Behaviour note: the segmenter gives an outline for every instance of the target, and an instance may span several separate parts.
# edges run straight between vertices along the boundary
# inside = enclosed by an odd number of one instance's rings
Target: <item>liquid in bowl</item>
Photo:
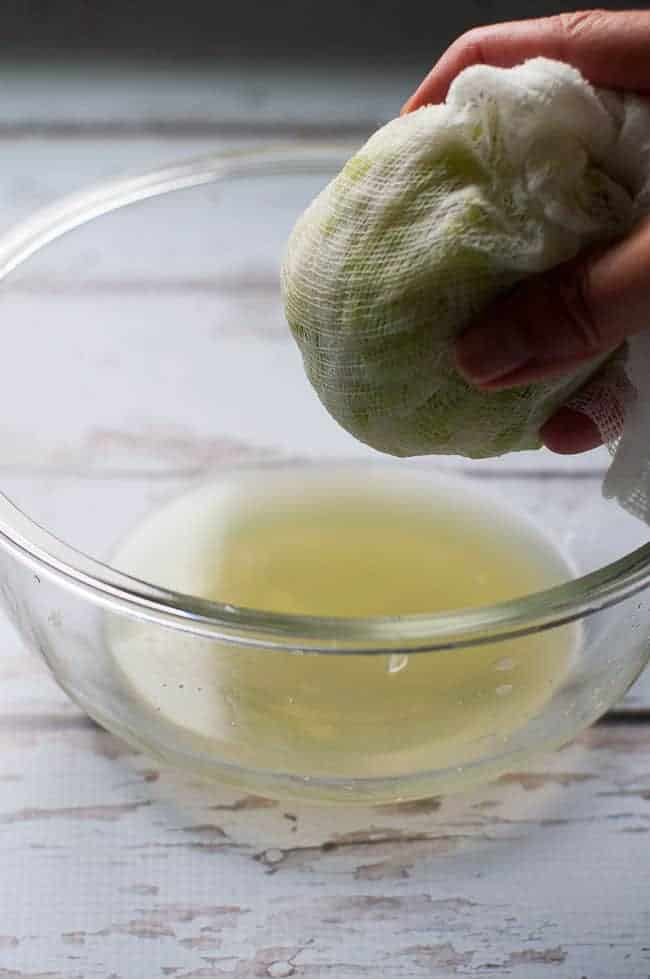
[[[196,639],[131,618],[111,619],[107,637],[113,669],[125,693],[165,741],[172,741],[192,753],[218,759],[231,773],[252,769],[314,779],[380,780],[466,766],[499,750],[543,709],[565,677],[576,650],[577,627],[571,625],[494,644],[426,653],[308,655],[268,648],[254,649]],[[455,480],[375,479],[355,473],[296,475],[271,472],[203,485],[154,512],[133,532],[114,557],[113,566],[133,576],[176,591],[234,606],[291,614],[340,617],[401,616],[488,605],[551,587],[572,577],[569,565],[557,548],[528,521],[498,501]]]

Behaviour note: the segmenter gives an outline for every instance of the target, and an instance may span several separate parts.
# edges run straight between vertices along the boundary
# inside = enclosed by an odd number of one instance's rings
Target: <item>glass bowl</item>
[[[647,528],[600,498],[605,450],[569,460],[538,451],[478,462],[438,457],[396,463],[358,444],[330,420],[309,387],[285,323],[277,279],[282,249],[296,216],[350,154],[351,145],[294,145],[221,153],[108,183],[58,202],[1,236],[0,247],[6,368],[2,390],[3,450],[0,508],[0,578],[3,604],[28,643],[40,652],[61,687],[98,723],[166,762],[270,796],[379,804],[449,792],[527,764],[531,756],[567,742],[619,700],[649,659],[650,563]],[[200,486],[292,486],[298,494],[313,481],[434,487],[443,475],[462,491],[487,493],[523,514],[560,548],[574,571],[561,584],[492,605],[379,617],[318,617],[239,607],[175,589],[169,580],[143,580],[125,573],[122,545],[150,513]],[[514,684],[524,697],[539,665],[551,664],[554,650],[569,643],[572,652],[540,698],[532,696],[521,723],[505,724],[498,707],[477,732],[477,697],[454,700],[452,744],[446,710],[451,693],[440,677],[471,675],[480,665],[491,692],[511,693],[508,672],[514,661],[526,665]],[[147,697],[135,681],[133,669],[146,673]],[[173,684],[173,704],[164,697]]]

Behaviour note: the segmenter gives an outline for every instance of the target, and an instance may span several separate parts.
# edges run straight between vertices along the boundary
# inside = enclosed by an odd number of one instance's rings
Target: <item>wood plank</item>
[[[217,186],[184,193],[165,203],[149,202],[124,213],[110,216],[70,235],[36,257],[4,283],[0,295],[5,321],[15,323],[14,336],[47,320],[57,337],[74,330],[75,317],[88,319],[90,308],[98,330],[107,329],[113,308],[115,319],[126,316],[131,326],[144,316],[172,331],[174,315],[186,324],[190,309],[193,324],[203,317],[214,327],[233,336],[240,330],[279,341],[284,327],[277,294],[278,263],[286,237],[296,215],[322,183],[322,178],[295,179],[290,185],[272,181],[274,194],[246,191],[243,184],[230,186],[226,197]],[[65,144],[39,145],[51,163],[45,171],[40,164],[40,154],[15,144],[8,162],[9,172],[17,176],[3,189],[0,181],[0,209],[10,221],[47,201],[120,170],[140,170],[169,159],[176,151],[183,157],[203,152],[210,144],[203,142],[184,144],[182,152],[165,140],[136,144],[122,140],[107,155],[98,142],[78,144],[73,154]],[[567,461],[556,457],[542,463],[546,467],[601,471],[607,461],[606,453],[598,453]],[[510,460],[517,467],[537,466],[540,456]],[[84,344],[94,343],[94,336],[84,331]],[[255,235],[241,234],[247,227],[255,227]]]
[[[250,287],[259,291],[277,288],[281,260],[289,233],[300,213],[334,173],[333,167],[314,176],[268,177],[217,184],[167,195],[164,199],[144,201],[116,213],[106,215],[64,237],[35,256],[8,278],[4,290],[24,289],[68,292],[110,289],[149,292],[154,284],[167,280],[171,287],[208,291],[218,286],[238,292]],[[74,175],[65,174],[64,180],[68,187],[85,188],[95,180],[76,163]],[[59,196],[52,177],[48,188],[41,187],[38,193],[53,200]],[[8,227],[11,205],[6,210]]]
[[[213,212],[221,203],[203,190],[205,207],[189,204],[194,191],[157,219],[143,249],[143,229],[151,225],[145,209],[127,221],[116,215],[112,238],[110,217],[47,251],[7,284],[0,295],[4,320],[12,329],[12,365],[0,394],[3,422],[0,437],[3,486],[11,473],[24,476],[16,501],[67,540],[102,556],[145,506],[140,484],[118,489],[114,478],[127,475],[179,481],[205,477],[212,467],[244,459],[283,457],[372,457],[372,453],[351,440],[325,415],[305,381],[296,351],[286,333],[271,255],[277,255],[298,203],[293,195],[273,211],[278,223],[256,239],[258,262],[255,276],[242,274],[249,243],[234,235],[239,209],[230,210],[232,241],[225,275],[216,236],[209,238]],[[605,513],[609,533],[601,534],[599,478],[607,459],[605,451],[570,460],[535,452],[475,465],[474,470],[496,485],[508,472],[529,472],[531,481],[509,484],[509,490],[554,533],[574,529],[579,517],[588,561],[598,552],[605,561],[642,542],[638,528],[623,528],[620,516],[611,511]],[[120,144],[115,156],[102,157],[97,143],[85,144],[74,159],[59,145],[46,187],[39,184],[39,168],[23,147],[12,165],[16,173],[22,158],[28,196],[18,203],[24,207],[35,191],[43,199],[122,166],[139,168],[168,153],[168,143]],[[40,391],[38,400],[26,394],[26,377]],[[563,482],[565,474],[588,479],[578,485]],[[531,489],[540,470],[547,472],[547,481]],[[92,520],[107,539],[89,535]],[[99,513],[119,513],[113,521],[98,519]],[[85,480],[100,478],[91,493]],[[78,520],[81,509],[93,519]],[[251,219],[256,204],[248,202]],[[193,143],[188,152],[204,148]]]
[[[178,323],[207,343],[213,329],[234,342],[223,354],[230,356],[236,336],[245,333],[247,340],[266,338],[274,344],[270,356],[277,361],[284,322],[277,291],[278,267],[286,237],[298,212],[323,183],[320,178],[296,178],[290,184],[274,181],[258,184],[254,195],[244,184],[207,188],[171,196],[165,204],[151,201],[121,214],[106,217],[47,248],[1,285],[0,296],[4,321],[11,324],[16,356],[16,379],[25,369],[24,351],[45,350],[60,337],[62,349],[83,348],[93,370],[97,368],[96,357],[100,354],[124,363],[123,348],[108,352],[108,339],[117,320],[127,322],[130,339],[147,330],[142,324],[160,323],[160,334],[150,347],[154,374],[162,364],[158,348],[170,342],[160,339],[165,330],[180,336]],[[213,145],[204,141],[177,144],[156,140],[141,143],[118,140],[109,150],[100,142],[76,143],[73,153],[66,143],[7,144],[7,181],[0,180],[0,210],[8,224],[57,197],[120,171],[140,171],[174,158],[201,154]],[[524,453],[507,462],[515,468],[601,472],[608,458],[604,450],[571,460]],[[322,435],[340,450],[343,443],[330,425],[325,435],[321,425],[316,444]],[[306,407],[308,424],[314,426],[321,417],[313,399]],[[231,368],[235,373],[246,356],[243,346]],[[46,391],[52,382],[41,369],[39,379]],[[207,363],[218,357],[214,343],[210,343]],[[43,154],[47,154],[48,167],[42,167]],[[111,371],[105,366],[104,377],[108,380]]]
[[[534,979],[555,975],[593,979],[646,979],[650,972],[650,873],[642,846],[650,828],[648,770],[650,724],[603,724],[528,771],[464,796],[385,810],[330,810],[272,804],[166,772],[92,724],[70,704],[2,618],[0,625],[0,974],[8,979],[103,979],[138,974],[210,979],[227,975],[352,979],[498,975]],[[135,217],[109,248],[111,224],[44,256],[0,294],[11,345],[0,404],[0,488],[72,542],[103,555],[141,514],[219,467],[242,460],[361,452],[324,416],[301,377],[298,358],[286,336],[268,259],[290,214],[286,207],[271,238],[261,237],[257,270],[243,290],[238,269],[246,241],[225,270],[206,246],[218,200],[206,196],[204,210],[177,205],[176,217],[192,217],[171,251],[168,221],[153,221],[146,249]],[[5,72],[0,122],[4,165],[0,183],[0,220],[8,223],[43,203],[120,169],[139,169],[213,147],[215,134],[355,132],[388,116],[412,84],[386,72],[330,78],[303,73],[307,97],[298,99],[288,75],[263,88],[270,75],[157,76],[84,77],[84,101],[76,68],[32,74]],[[587,563],[612,547],[628,549],[638,532],[617,518],[595,519],[603,454],[572,461],[530,453],[514,460],[508,476],[490,461],[475,470],[557,533],[579,518],[593,533],[578,535]],[[642,719],[650,703],[650,675],[626,700]],[[246,376],[257,397],[236,388]]]
[[[164,134],[184,139],[200,136],[244,136],[253,130],[264,135],[321,137],[339,133],[365,134],[396,115],[428,66],[429,58],[421,58],[414,65],[339,61],[333,70],[332,63],[322,59],[281,60],[259,57],[247,61],[222,59],[175,66],[173,70],[166,64],[135,62],[122,64],[70,62],[3,63],[1,73],[3,96],[0,112],[0,139],[35,136],[75,139],[89,134],[111,139],[126,135],[133,138]]]
[[[84,720],[31,661],[3,640],[0,693],[0,850],[3,872],[0,962],[8,976],[32,977],[44,971],[58,979],[131,975],[141,961],[148,975],[210,976],[248,975],[348,979],[493,974],[521,979],[544,979],[548,975],[585,976],[589,979],[646,979],[650,968],[650,872],[639,852],[650,830],[648,763],[650,725],[600,725],[564,750],[539,760],[531,769],[465,795],[373,810],[275,804],[167,771]]]
[[[258,460],[266,464],[288,458],[271,450],[263,456],[253,447],[224,440],[221,445],[213,444],[211,461],[192,469],[182,467],[176,472],[162,472],[158,474],[90,471],[83,475],[76,471],[39,469],[27,474],[0,470],[0,486],[3,492],[39,523],[73,546],[100,559],[109,561],[119,543],[149,512],[195,487],[232,471],[233,467]],[[640,543],[638,523],[614,510],[610,515],[611,526],[608,534],[602,533],[603,521],[595,511],[590,514],[585,503],[586,495],[585,480],[580,480],[577,493],[574,478],[553,479],[551,489],[547,483],[532,482],[524,475],[505,478],[499,482],[500,490],[512,505],[524,512],[555,540],[582,573],[592,570],[613,559],[622,556]],[[623,700],[619,709],[634,712],[650,711],[650,670],[646,670]],[[598,480],[594,478],[588,491],[598,499]],[[602,659],[607,650],[601,639],[597,654]],[[0,628],[0,646],[4,634]]]
[[[202,138],[151,137],[140,139],[112,137],[108,140],[95,138],[63,139],[43,139],[31,132],[27,139],[7,139],[2,146],[3,166],[0,176],[0,228],[6,228],[19,219],[67,194],[75,192],[95,183],[125,173],[141,173],[180,158],[189,158],[214,152],[256,145],[265,140],[257,135],[253,126],[246,138],[224,139],[211,134]]]
[[[12,326],[12,367],[0,392],[3,452],[0,465],[72,465],[81,470],[109,464],[119,468],[128,457],[130,467],[166,468],[169,458],[156,458],[162,442],[197,440],[194,457],[181,453],[183,464],[198,465],[209,449],[204,440],[227,438],[281,452],[369,457],[371,453],[340,430],[325,413],[305,379],[299,355],[285,327],[279,292],[252,291],[242,294],[187,290],[160,294],[153,288],[102,295],[15,295],[10,291],[0,296],[3,320]],[[474,468],[489,473],[507,468],[511,470],[548,468],[550,474],[579,471],[601,474],[608,455],[603,450],[571,460],[546,453],[520,453],[498,463],[487,461]],[[27,380],[40,391],[35,400],[26,386]]]
[[[286,463],[291,457],[269,447],[265,454],[260,448],[224,439],[221,445],[214,441],[210,461],[158,472],[89,470],[82,474],[75,468],[39,468],[27,473],[0,468],[1,490],[38,522],[74,546],[104,560],[128,531],[150,511],[182,493],[233,472],[237,466],[258,462],[263,466],[275,462]],[[589,540],[587,528],[576,543],[570,528],[597,522],[584,518],[574,481],[570,478],[555,481],[551,491],[547,485],[514,476],[499,481],[499,492],[511,505],[537,523],[567,554],[582,574],[592,571],[604,563],[621,557],[646,539],[647,535],[632,518],[621,517],[613,526],[610,538],[603,544],[601,531],[594,527]],[[598,499],[598,480],[592,480],[588,490]],[[320,461],[321,453],[313,453],[310,459]],[[487,493],[495,493],[490,483],[485,486]]]

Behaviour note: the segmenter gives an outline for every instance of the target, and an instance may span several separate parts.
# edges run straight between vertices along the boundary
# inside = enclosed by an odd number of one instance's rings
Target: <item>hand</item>
[[[588,254],[519,285],[512,293],[491,305],[459,338],[456,351],[459,370],[467,380],[483,390],[499,390],[566,373],[581,364],[620,345],[625,338],[650,327],[650,220],[645,221],[627,238],[607,250]],[[611,12],[589,11],[475,29],[460,38],[449,48],[405,105],[402,113],[443,100],[454,77],[467,66],[480,63],[509,68],[534,56],[544,56],[570,63],[595,85],[650,95],[650,11]],[[595,425],[586,416],[563,407],[542,429],[541,436],[548,448],[561,453],[581,452],[595,447],[601,440]]]

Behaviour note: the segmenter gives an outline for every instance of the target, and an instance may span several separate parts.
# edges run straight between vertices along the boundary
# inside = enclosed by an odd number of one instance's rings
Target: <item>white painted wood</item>
[[[10,292],[0,297],[0,309],[11,330],[11,370],[6,372],[0,392],[0,466],[76,467],[77,471],[116,469],[160,470],[204,465],[210,461],[216,443],[225,440],[265,452],[281,452],[286,455],[362,457],[377,456],[339,429],[322,408],[305,378],[298,351],[285,326],[278,290],[244,292],[176,290],[161,294],[154,284],[150,290],[81,294],[15,296]],[[608,456],[603,450],[572,460],[544,453],[528,453],[476,465],[476,470],[488,474],[503,471],[532,471],[601,473]],[[458,466],[460,461],[451,459],[447,465]]]
[[[650,724],[602,724],[558,754],[541,759],[532,770],[462,797],[381,810],[286,807],[240,796],[219,786],[201,786],[156,766],[89,722],[71,705],[2,617],[0,628],[0,979],[146,979],[166,975],[194,979],[300,976],[304,979],[404,979],[492,975],[522,979],[646,979],[650,974],[650,864],[648,860]],[[298,358],[284,330],[272,256],[308,188],[277,197],[273,217],[252,246],[237,230],[260,204],[207,189],[161,210],[147,204],[130,218],[109,218],[52,249],[0,288],[5,346],[0,394],[0,489],[70,542],[102,557],[144,512],[221,466],[252,459],[354,454],[361,450],[329,421],[300,377]],[[297,68],[291,73],[260,64],[168,73],[60,67],[2,68],[0,229],[59,196],[117,172],[146,169],[169,160],[278,136],[363,132],[393,114],[416,80],[409,71]],[[534,453],[508,460],[507,495],[553,532],[582,520],[584,562],[634,545],[636,531],[622,518],[593,519],[604,453],[568,460]],[[650,708],[650,672],[625,699],[625,710]],[[261,394],[246,407],[235,387],[245,372]],[[485,462],[477,470],[489,485],[499,464]],[[192,365],[192,386],[170,383],[184,378]],[[548,474],[542,483],[529,479],[540,467]]]
[[[427,65],[420,60],[414,65],[359,64],[300,59],[299,55],[290,60],[260,58],[233,62],[220,58],[197,67],[126,63],[118,72],[112,64],[57,63],[30,65],[5,63],[2,72],[3,97],[0,112],[0,134],[63,133],[74,136],[81,129],[119,134],[123,130],[136,135],[148,131],[176,131],[189,136],[198,129],[230,132],[255,127],[261,132],[321,132],[339,130],[368,131],[398,114],[401,105],[418,84]]]
[[[256,144],[261,140],[252,132],[247,139],[226,140],[213,136],[196,139],[151,138],[71,139],[33,137],[28,139],[6,139],[1,145],[0,198],[0,228],[6,228],[20,218],[66,194],[75,192],[98,181],[108,179],[125,172],[144,172],[182,155],[199,156],[221,149]]]
[[[0,854],[3,870],[0,976],[20,978],[48,974],[60,979],[168,975],[207,977],[295,975],[306,979],[380,977],[513,976],[517,979],[585,976],[591,979],[644,979],[650,970],[650,866],[646,858],[650,820],[648,774],[650,728],[644,724],[599,726],[572,746],[495,785],[455,798],[380,809],[327,809],[270,803],[158,770],[152,762],[94,726],[66,701],[33,658],[3,629],[0,668]]]

